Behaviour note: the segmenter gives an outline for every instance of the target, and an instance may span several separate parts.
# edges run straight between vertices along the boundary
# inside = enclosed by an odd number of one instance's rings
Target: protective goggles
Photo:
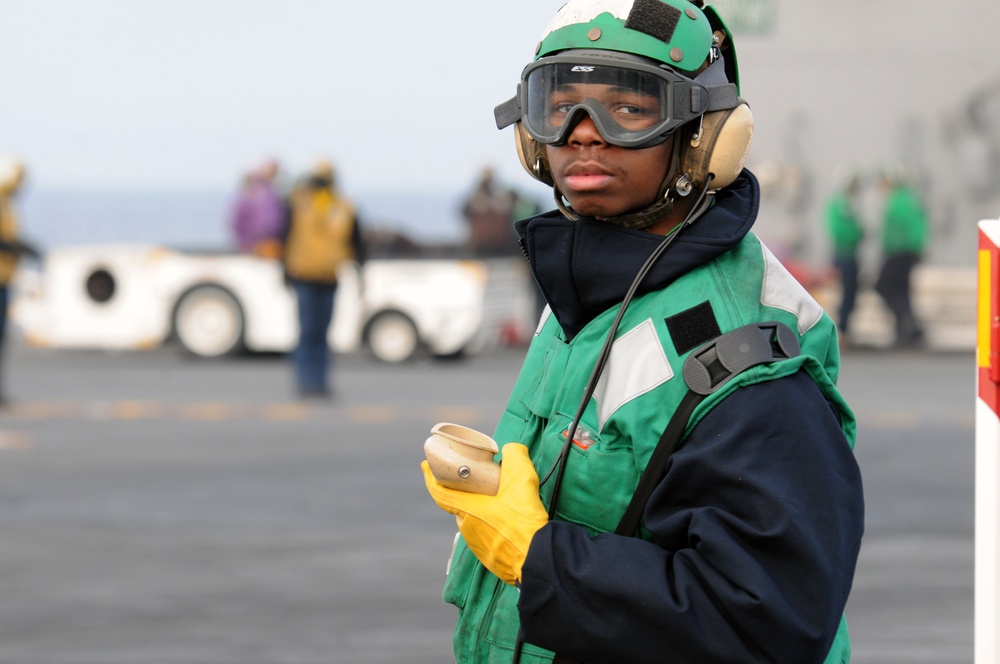
[[[541,144],[564,145],[574,127],[587,115],[591,118],[603,138],[610,144],[626,148],[645,148],[662,143],[679,126],[704,114],[709,108],[709,88],[664,66],[658,66],[645,60],[599,51],[576,51],[544,58],[524,68],[517,96],[495,108],[498,129],[520,120],[530,136]]]

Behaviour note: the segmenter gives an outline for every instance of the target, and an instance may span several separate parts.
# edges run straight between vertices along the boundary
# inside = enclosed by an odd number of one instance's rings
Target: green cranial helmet
[[[599,49],[634,54],[664,63],[684,72],[692,73],[701,67],[712,45],[712,29],[705,14],[687,0],[587,0],[568,3],[561,8],[547,28],[536,52],[536,60],[566,49]]]
[[[742,169],[753,128],[748,108],[739,97],[738,71],[730,33],[714,9],[700,1],[676,0],[570,0],[555,15],[538,44],[533,62],[524,69],[516,97],[495,108],[498,128],[515,124],[518,151],[522,164],[533,177],[554,186],[547,166],[544,145],[564,145],[575,124],[588,115],[609,144],[630,149],[641,149],[662,143],[677,134],[673,160],[660,199],[649,209],[616,221],[633,228],[648,225],[672,205],[671,199],[702,185],[713,190],[732,182]],[[556,92],[578,83],[602,83],[618,89],[634,89],[656,102],[644,110],[643,122],[636,117],[624,118],[599,99],[560,98]],[[722,133],[726,163],[712,159]],[[556,190],[556,200],[561,203],[561,194]]]

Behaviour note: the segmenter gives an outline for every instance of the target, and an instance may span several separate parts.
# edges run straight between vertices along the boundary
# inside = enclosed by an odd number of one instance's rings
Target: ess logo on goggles
[[[679,126],[704,114],[709,109],[709,89],[667,68],[641,62],[625,62],[618,58],[611,60],[605,54],[588,55],[577,53],[547,57],[524,68],[516,97],[497,108],[498,127],[503,128],[500,115],[515,116],[508,124],[521,120],[528,133],[541,144],[564,145],[574,127],[586,116],[590,116],[607,143],[626,148],[642,148],[662,143]]]

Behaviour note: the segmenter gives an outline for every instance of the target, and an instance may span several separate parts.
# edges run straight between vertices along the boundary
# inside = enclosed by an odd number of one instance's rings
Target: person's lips
[[[614,177],[610,171],[601,165],[592,163],[576,163],[565,168],[563,174],[566,187],[572,191],[579,192],[595,191],[604,188]]]

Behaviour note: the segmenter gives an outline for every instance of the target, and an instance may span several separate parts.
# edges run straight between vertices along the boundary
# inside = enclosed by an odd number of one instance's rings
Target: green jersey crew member
[[[680,0],[570,0],[555,16],[522,76],[517,97],[497,108],[498,126],[514,125],[520,162],[532,176],[553,187],[558,210],[514,224],[548,305],[493,438],[503,447],[499,491],[491,497],[443,488],[424,463],[425,484],[438,505],[456,516],[460,534],[450,564],[443,598],[459,608],[453,648],[457,662],[749,662],[848,662],[851,646],[843,617],[864,529],[861,475],[852,451],[856,428],[853,414],[836,389],[839,355],[835,324],[750,231],[760,204],[758,183],[743,167],[753,129],[749,110],[739,97],[736,61],[730,34],[713,8]],[[763,348],[773,358],[739,372],[721,361],[736,351],[722,343],[740,331],[774,328]],[[674,450],[658,468],[649,462],[674,414],[694,403]],[[618,529],[649,464],[653,480],[634,527]],[[702,363],[710,388],[692,401],[686,368]]]

